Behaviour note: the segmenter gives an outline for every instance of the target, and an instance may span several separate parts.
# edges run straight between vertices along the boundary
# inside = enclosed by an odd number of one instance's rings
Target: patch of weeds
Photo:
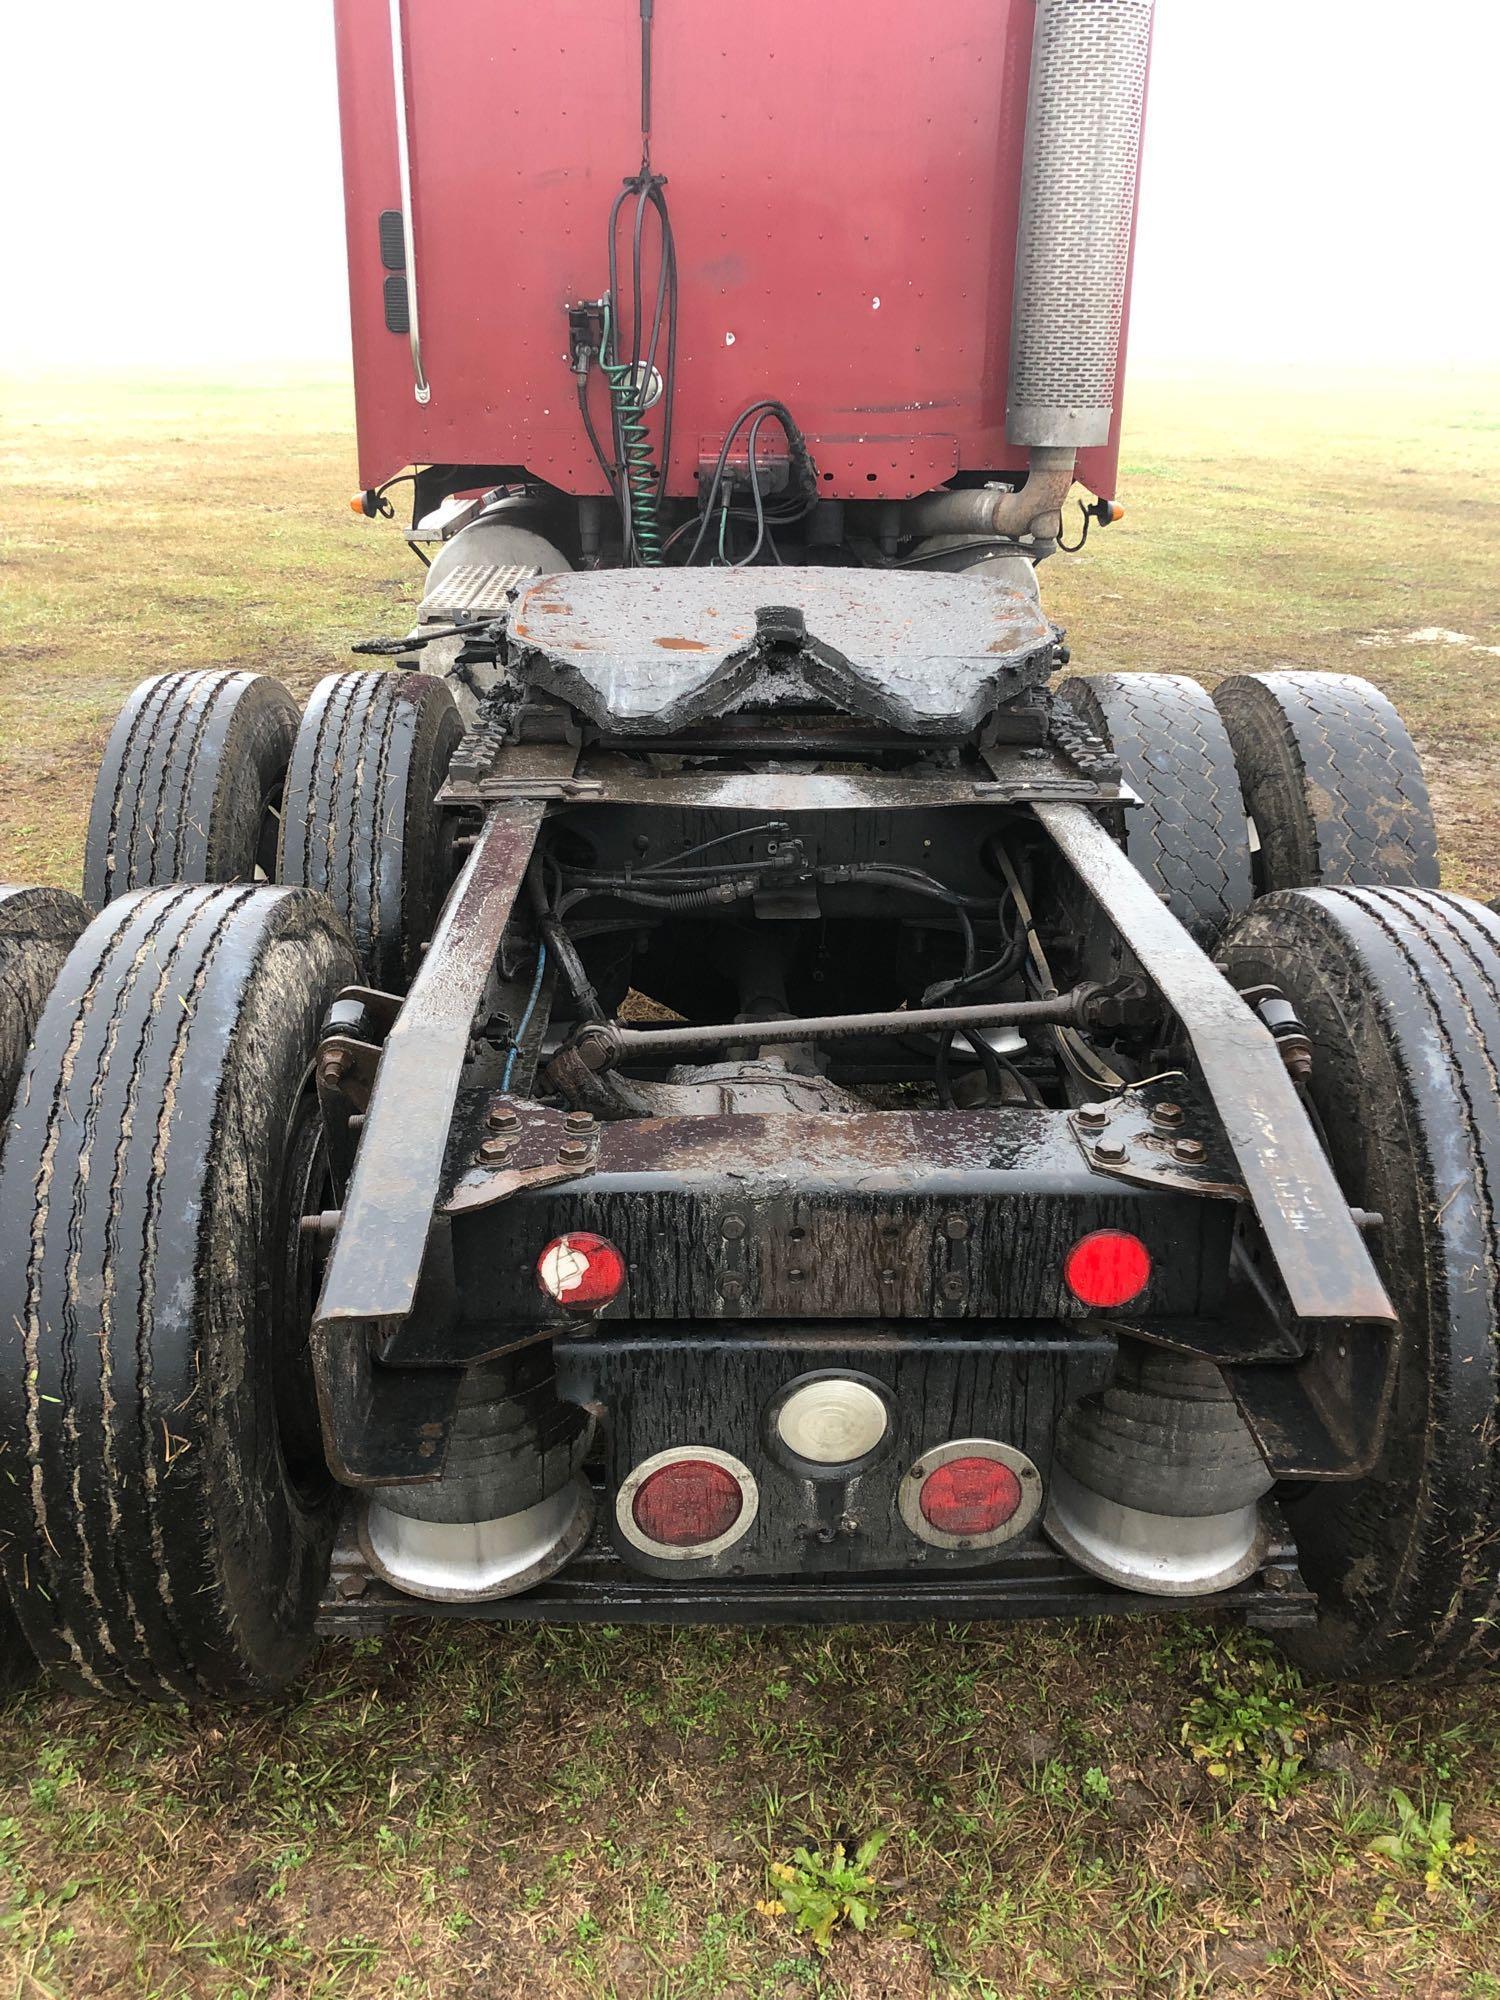
[[[1109,1804],[1112,1796],[1110,1782],[1104,1771],[1095,1765],[1085,1770],[1079,1782],[1079,1788],[1084,1798],[1092,1805],[1103,1806]]]
[[[830,1850],[797,1848],[792,1862],[772,1862],[769,1871],[780,1901],[759,1904],[762,1914],[775,1915],[785,1911],[821,1954],[829,1951],[834,1930],[846,1923],[862,1934],[879,1913],[880,1890],[872,1868],[889,1835],[879,1830],[861,1842],[850,1857],[843,1842],[835,1843]]]
[[[1211,1777],[1252,1791],[1270,1805],[1282,1803],[1302,1780],[1312,1732],[1327,1721],[1326,1714],[1309,1705],[1300,1675],[1262,1642],[1246,1641],[1240,1648],[1219,1648],[1212,1656],[1200,1656],[1199,1671],[1207,1690],[1190,1700],[1180,1731],[1181,1741]]]
[[[1421,1873],[1427,1898],[1436,1898],[1450,1881],[1467,1876],[1477,1846],[1472,1836],[1455,1837],[1452,1804],[1439,1798],[1426,1808],[1418,1806],[1402,1789],[1393,1790],[1390,1802],[1397,1824],[1368,1842],[1367,1853],[1381,1865],[1399,1874]]]
[[[1471,1764],[1475,1747],[1470,1729],[1462,1724],[1423,1737],[1418,1753],[1431,1779],[1438,1784],[1449,1784],[1460,1776]]]
[[[1067,1765],[1057,1758],[1050,1758],[1036,1770],[1033,1781],[1035,1788],[1042,1798],[1055,1803],[1059,1803],[1068,1799],[1072,1792],[1072,1784]]]
[[[37,1753],[39,1773],[30,1783],[29,1792],[32,1803],[44,1809],[55,1806],[61,1793],[79,1780],[79,1771],[71,1756],[75,1746],[66,1740],[41,1743]]]

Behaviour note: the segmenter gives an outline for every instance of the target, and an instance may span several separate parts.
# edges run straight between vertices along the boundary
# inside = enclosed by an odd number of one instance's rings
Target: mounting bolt
[[[734,1240],[743,1236],[745,1232],[745,1223],[743,1218],[733,1213],[724,1217],[721,1223],[721,1234],[725,1239]]]
[[[733,1275],[724,1275],[719,1280],[718,1289],[722,1297],[726,1299],[738,1298],[743,1289],[741,1280]]]
[[[587,1133],[593,1130],[596,1122],[593,1114],[587,1111],[572,1111],[565,1115],[565,1129],[571,1133]]]
[[[1111,1140],[1099,1140],[1093,1147],[1094,1158],[1104,1164],[1123,1164],[1128,1156],[1126,1147],[1122,1142]]]
[[[1080,1125],[1091,1128],[1101,1127],[1107,1122],[1108,1111],[1106,1106],[1096,1103],[1086,1103],[1078,1108],[1076,1115],[1077,1120]]]
[[[1202,1141],[1190,1138],[1181,1138],[1173,1142],[1172,1151],[1175,1158],[1185,1163],[1200,1163],[1206,1158],[1206,1149]]]
[[[513,1142],[510,1138],[500,1137],[488,1137],[481,1141],[477,1151],[477,1157],[480,1163],[492,1165],[503,1162],[510,1150]]]
[[[499,1103],[490,1105],[487,1116],[487,1123],[491,1130],[498,1132],[515,1132],[519,1130],[521,1121],[518,1112],[512,1107]]]
[[[336,1088],[348,1071],[350,1064],[348,1053],[341,1049],[331,1049],[320,1055],[318,1065],[318,1081],[329,1088]]]
[[[941,1289],[942,1295],[949,1299],[960,1299],[965,1295],[966,1289],[965,1281],[961,1275],[951,1274],[942,1279]]]
[[[1167,1127],[1175,1127],[1182,1123],[1184,1115],[1182,1106],[1174,1102],[1164,1100],[1156,1104],[1151,1115],[1154,1123]]]
[[[558,1149],[558,1161],[566,1163],[577,1163],[588,1159],[591,1149],[587,1142],[579,1139],[571,1139],[563,1142]]]
[[[970,1225],[962,1215],[952,1214],[944,1219],[943,1230],[945,1237],[952,1241],[963,1241],[970,1235]]]
[[[337,1594],[342,1599],[349,1600],[358,1599],[366,1594],[371,1580],[367,1573],[359,1572],[350,1572],[340,1577],[337,1584]]]

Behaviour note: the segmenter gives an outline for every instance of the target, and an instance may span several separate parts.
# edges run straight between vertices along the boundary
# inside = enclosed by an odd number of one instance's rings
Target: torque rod
[[[596,1074],[628,1060],[671,1055],[678,1050],[839,1040],[869,1035],[1027,1024],[1082,1025],[1090,1002],[1103,990],[1095,983],[1083,983],[1062,994],[1033,1000],[768,1021],[758,1021],[636,1030],[613,1023],[588,1025],[575,1036],[567,1049]]]

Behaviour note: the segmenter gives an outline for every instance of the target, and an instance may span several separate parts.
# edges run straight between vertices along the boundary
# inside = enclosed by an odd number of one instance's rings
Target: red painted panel
[[[807,433],[829,497],[903,497],[966,471],[1019,469],[1026,455],[1003,440],[1007,347],[1032,7],[1027,0],[656,0],[653,165],[666,176],[681,273],[677,419],[669,490],[692,494],[699,449],[757,395],[783,399]],[[373,484],[410,463],[514,464],[577,494],[606,490],[578,422],[563,306],[605,290],[608,206],[639,160],[639,0],[406,0],[406,57],[422,343],[432,400],[416,404],[407,339],[385,329],[377,216],[400,205],[387,0],[336,0],[361,477]],[[1118,441],[1082,455],[1080,475],[1094,491],[1113,492]]]

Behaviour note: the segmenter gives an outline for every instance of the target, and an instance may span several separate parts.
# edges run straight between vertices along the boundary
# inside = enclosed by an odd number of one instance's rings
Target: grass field
[[[415,1623],[388,1641],[329,1646],[285,1705],[252,1715],[124,1711],[42,1690],[0,1716],[0,1995],[239,1995],[804,1996],[1032,1995],[1500,1996],[1500,1704],[1490,1688],[1345,1691],[1304,1685],[1262,1641],[1200,1625],[751,1633],[554,1630],[516,1638]],[[1371,674],[1404,708],[1434,775],[1450,886],[1500,891],[1500,607],[1495,574],[1500,382],[1287,378],[1143,384],[1135,391],[1122,487],[1128,520],[1046,573],[1079,670],[1147,666],[1214,676],[1245,665],[1319,665]],[[3,637],[0,641],[0,876],[76,883],[92,771],[117,702],[138,678],[171,664],[253,664],[305,691],[362,632],[399,628],[417,576],[392,530],[353,520],[349,397],[342,385],[12,383],[3,394]]]

